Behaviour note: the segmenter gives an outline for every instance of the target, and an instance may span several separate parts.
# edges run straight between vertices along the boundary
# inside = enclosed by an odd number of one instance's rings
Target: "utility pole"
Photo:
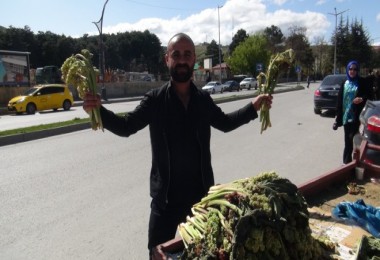
[[[103,18],[106,5],[107,4],[109,0],[106,0],[106,2],[104,4],[100,20],[97,22],[93,22],[97,28],[99,32],[99,62],[100,78],[99,76],[102,85],[101,86],[101,90],[102,98],[105,100],[107,100],[106,94],[106,90],[104,85],[105,67],[104,47],[102,36]]]
[[[330,15],[334,15],[335,17],[335,27],[334,44],[334,74],[336,74],[336,61],[337,57],[336,59],[337,47],[337,19],[338,15],[340,15],[349,10],[348,8],[347,10],[337,13],[336,8],[334,8],[335,12],[336,13],[329,13]]]
[[[223,7],[224,6],[218,6],[218,21],[219,37],[219,44],[218,48],[219,52],[219,73],[220,71],[219,80],[221,84],[222,82],[222,76],[221,61],[221,51],[220,36],[220,20],[219,9]]]

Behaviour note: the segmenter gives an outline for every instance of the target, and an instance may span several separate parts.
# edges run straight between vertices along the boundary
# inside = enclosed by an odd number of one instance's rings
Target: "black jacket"
[[[358,85],[358,89],[355,97],[359,97],[363,98],[363,102],[359,104],[352,104],[352,108],[354,113],[354,116],[355,120],[359,120],[359,117],[361,112],[365,105],[367,100],[372,98],[372,93],[371,89],[368,84],[368,82],[365,78],[359,77]],[[337,99],[336,116],[336,122],[337,126],[342,126],[343,124],[343,97],[344,85],[346,81],[344,81],[339,90]]]
[[[167,195],[170,178],[170,156],[168,147],[166,126],[167,118],[167,107],[169,95],[170,81],[160,88],[154,89],[148,92],[134,111],[127,114],[123,117],[118,116],[101,106],[101,115],[104,128],[105,128],[117,135],[127,137],[149,125],[152,153],[152,164],[150,176],[150,195],[161,207],[165,208],[167,201]],[[210,126],[225,132],[230,131],[254,119],[258,116],[256,111],[251,103],[236,111],[228,114],[223,113],[221,109],[215,104],[208,93],[197,89],[192,82],[191,87],[192,94],[199,114],[196,128],[201,156],[201,166],[203,185],[206,193],[210,186],[214,185],[214,180],[211,162],[210,142],[211,132]]]

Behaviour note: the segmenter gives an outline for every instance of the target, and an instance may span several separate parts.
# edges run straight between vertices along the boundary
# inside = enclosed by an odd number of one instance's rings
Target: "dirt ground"
[[[320,192],[320,195],[314,196],[314,199],[307,199],[309,206],[309,210],[310,214],[309,223],[314,235],[317,237],[327,237],[336,244],[336,252],[339,252],[331,259],[338,259],[342,260],[351,259],[356,259],[360,246],[361,240],[363,236],[372,236],[367,231],[360,227],[346,223],[343,221],[338,221],[331,216],[331,212],[335,206],[344,201],[351,202],[355,202],[359,199],[363,199],[366,205],[370,205],[376,207],[380,207],[380,179],[364,178],[366,179],[360,181],[355,179],[339,185],[332,186]],[[350,187],[353,194],[348,193]],[[351,188],[355,186],[355,190]]]
[[[332,186],[325,190],[320,192],[321,196],[316,196],[312,199],[308,199],[309,207],[315,206],[319,208],[324,211],[329,212],[339,203],[343,201],[355,202],[359,199],[363,199],[366,205],[370,205],[376,207],[380,207],[380,180],[376,179],[372,182],[370,178],[366,178],[360,181],[355,179],[348,182],[337,185]],[[351,183],[356,184],[357,188],[355,194],[350,194],[348,187]]]

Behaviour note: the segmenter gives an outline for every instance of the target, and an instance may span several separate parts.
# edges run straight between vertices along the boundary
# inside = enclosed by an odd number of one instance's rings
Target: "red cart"
[[[355,179],[356,173],[358,169],[364,171],[365,178],[375,180],[380,180],[380,166],[373,164],[366,160],[365,156],[368,149],[372,149],[380,152],[380,146],[376,145],[370,144],[364,139],[354,152],[353,161],[350,163],[328,172],[303,184],[298,187],[307,200],[318,194],[323,194],[320,192],[326,189],[326,188],[338,183],[345,183]],[[156,253],[152,260],[175,259],[170,256],[172,255],[178,256],[178,252],[182,252],[184,248],[184,245],[181,238],[175,238],[156,247]]]

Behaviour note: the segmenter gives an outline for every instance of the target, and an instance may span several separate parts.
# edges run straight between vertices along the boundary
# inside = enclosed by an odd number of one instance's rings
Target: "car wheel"
[[[27,115],[28,114],[35,114],[36,108],[35,104],[31,103],[29,103],[26,108]]]
[[[212,89],[212,92],[210,93],[215,94],[215,89]]]
[[[65,100],[63,103],[63,108],[65,111],[70,110],[71,106],[71,102],[69,100]]]
[[[220,93],[223,93],[224,89],[223,91],[223,88],[221,88]]]
[[[314,113],[317,114],[321,114],[321,109],[315,108],[314,109]]]
[[[247,89],[250,90],[251,89],[251,85],[249,85]]]
[[[255,86],[255,90],[257,90],[258,86],[256,82]]]

